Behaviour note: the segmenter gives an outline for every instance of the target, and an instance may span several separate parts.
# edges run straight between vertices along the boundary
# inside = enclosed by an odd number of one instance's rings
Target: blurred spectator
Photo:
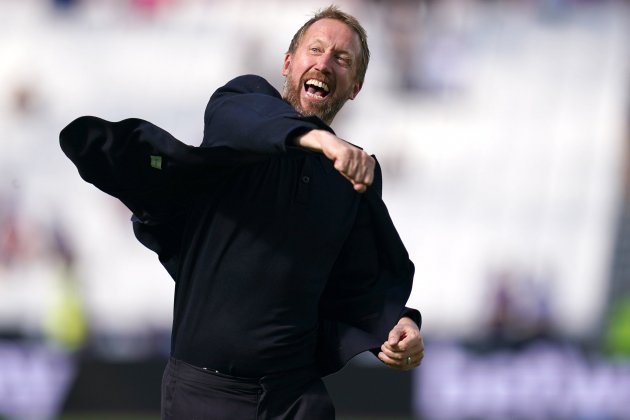
[[[19,205],[16,196],[10,194],[4,195],[0,194],[0,269],[3,267],[8,270],[18,264],[23,263],[28,259],[35,247],[35,240],[34,235],[31,235],[32,227],[29,221],[19,216]]]
[[[512,268],[505,268],[491,274],[490,281],[493,285],[491,308],[488,325],[488,344],[492,349],[501,348],[516,349],[540,340],[548,340],[553,339],[552,316],[548,286],[549,278],[533,276],[526,272],[522,272]]]
[[[171,0],[128,0],[132,10],[138,13],[142,16],[147,17],[153,17],[163,10],[168,6],[175,2]]]
[[[59,280],[55,292],[50,301],[44,327],[46,335],[52,344],[64,350],[72,352],[80,350],[84,343],[86,337],[87,327],[83,307],[82,295],[75,268],[76,257],[66,232],[61,224],[57,222],[53,226],[51,234],[51,252],[59,267]]]
[[[0,266],[9,267],[16,258],[20,251],[21,246],[17,230],[17,223],[15,211],[14,211],[7,198],[2,197],[0,200],[0,223]]]
[[[392,63],[391,69],[394,73],[394,83],[402,92],[414,91],[419,87],[416,78],[417,69],[416,64],[418,57],[418,42],[422,28],[421,18],[427,4],[433,2],[429,0],[392,0],[388,1],[370,0],[367,4],[378,9],[378,15],[382,17],[385,28],[385,34],[388,43],[387,48],[390,52]]]
[[[25,84],[21,84],[16,86],[13,95],[13,103],[14,113],[19,114],[26,115],[32,113],[35,107],[36,98],[36,94],[34,90],[31,85]]]
[[[630,359],[630,295],[625,295],[613,301],[611,310],[608,318],[608,322],[605,339],[605,350],[609,356]]]
[[[52,2],[56,10],[59,10],[64,11],[69,10],[78,5],[79,1],[80,0],[53,0]]]
[[[388,1],[372,0],[373,3],[381,9],[379,15],[383,16],[383,21],[392,63],[391,69],[394,73],[394,85],[402,93],[439,93],[457,87],[457,72],[460,71],[458,63],[460,59],[463,26],[469,7],[470,0],[398,0]]]

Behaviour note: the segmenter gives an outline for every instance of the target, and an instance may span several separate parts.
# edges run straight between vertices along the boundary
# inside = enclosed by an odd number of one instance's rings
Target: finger
[[[372,156],[368,156],[369,162],[369,171],[367,175],[366,183],[369,185],[373,184],[374,179],[375,165],[375,161],[373,157]]]
[[[364,169],[363,171],[356,176],[354,180],[356,184],[359,184],[364,185],[367,189],[367,186],[371,185],[371,181],[370,183],[369,178],[366,174]]]
[[[342,173],[340,173],[342,176],[352,184],[354,190],[360,193],[362,193],[366,191],[367,190],[367,186],[365,184],[359,183],[355,181],[346,175]]]
[[[335,160],[334,165],[335,169],[345,178],[352,183],[354,190],[360,193],[365,192],[368,186],[372,184],[373,180],[373,159],[368,155],[363,152],[359,152],[362,154],[351,156],[345,155]]]
[[[367,186],[365,185],[366,184],[353,182],[352,181],[354,190],[360,193],[362,193],[366,191],[367,190]]]
[[[403,365],[401,361],[394,359],[390,358],[389,356],[382,352],[378,353],[378,357],[383,363],[392,368],[397,369],[402,369]]]
[[[335,161],[334,167],[339,173],[353,184],[357,183],[362,184],[361,180],[357,176],[356,172],[357,172],[355,165],[350,161],[343,160]]]
[[[402,340],[397,345],[393,346],[387,346],[390,350],[396,353],[400,353],[408,355],[413,354],[418,354],[424,351],[424,347],[416,340],[409,342]]]
[[[403,336],[397,344],[397,348],[402,351],[408,350],[410,352],[418,351],[424,348],[422,337],[419,330],[416,327],[404,325],[405,326],[400,326],[403,330]]]
[[[343,157],[338,157],[340,158],[335,159],[333,165],[336,171],[340,172],[342,175],[346,176],[348,172],[349,162],[348,160]]]
[[[399,349],[393,348],[386,342],[381,347],[381,352],[382,352],[390,358],[394,360],[401,361],[405,359],[405,358],[409,355],[404,352],[397,350]]]
[[[374,162],[373,158],[369,155],[363,151],[361,158],[361,162],[358,169],[359,169],[356,179],[367,186],[371,185],[373,183],[374,175]]]
[[[409,370],[417,367],[420,365],[422,358],[420,357],[409,356],[401,360],[392,358],[386,354],[382,352],[378,353],[378,358],[389,367],[400,370]]]
[[[396,325],[390,332],[388,336],[388,340],[387,342],[390,346],[394,346],[398,345],[401,340],[405,338],[405,332],[402,326]]]
[[[413,335],[413,334],[406,331],[405,333],[395,346],[400,351],[411,351],[416,350],[419,346],[419,342],[418,337]]]
[[[389,357],[389,359],[397,361],[399,364],[404,365],[407,360],[407,358],[411,357],[411,362],[414,362],[419,365],[424,356],[424,349],[418,349],[402,352],[396,350],[389,347],[387,343],[384,343],[381,347],[381,353]]]
[[[405,370],[413,369],[421,365],[423,357],[423,355],[419,355],[421,356],[410,356],[404,360],[402,369]]]

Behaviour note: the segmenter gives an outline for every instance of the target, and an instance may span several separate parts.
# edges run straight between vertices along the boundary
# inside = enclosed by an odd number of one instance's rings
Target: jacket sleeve
[[[160,219],[170,212],[172,208],[186,191],[175,188],[175,177],[165,149],[170,149],[169,153],[180,153],[186,146],[173,138],[166,132],[145,121],[137,119],[129,119],[118,122],[112,122],[94,117],[87,116],[76,119],[63,129],[60,134],[60,145],[67,157],[74,163],[83,179],[105,192],[121,200],[137,217]]]
[[[376,162],[374,182],[371,188],[374,195],[368,198],[373,204],[372,208],[377,210],[387,219],[389,219],[388,225],[390,226],[390,234],[388,235],[394,242],[398,244],[402,257],[400,261],[402,267],[404,264],[403,260],[409,257],[395,229],[394,228],[384,203],[382,203],[382,191],[383,187],[382,182],[382,172],[376,156],[372,155]],[[407,317],[411,319],[421,328],[422,322],[422,318],[421,314],[417,309],[406,307],[404,307],[398,318]],[[413,274],[413,265],[410,260],[411,268]]]
[[[334,132],[317,117],[305,117],[298,113],[293,107],[283,100],[277,91],[264,79],[258,76],[246,75],[234,79],[216,91],[209,100],[204,117],[204,135],[202,146],[207,147],[225,146],[243,152],[251,152],[267,154],[277,154],[286,152],[291,147],[293,138],[314,129],[322,129]]]
[[[60,132],[60,144],[63,151],[76,166],[81,177],[103,191],[121,200],[140,220],[158,222],[167,219],[186,206],[200,188],[207,186],[234,168],[259,161],[262,157],[254,153],[239,153],[226,147],[218,147],[206,149],[186,145],[161,128],[141,119],[128,119],[118,122],[112,122],[95,117],[85,116],[74,120]]]
[[[318,360],[322,374],[331,373],[343,366],[351,358],[362,351],[378,349],[387,338],[389,332],[403,315],[410,317],[420,326],[422,318],[417,310],[405,307],[411,291],[414,272],[414,267],[404,246],[379,195],[380,177],[379,171],[376,188],[371,188],[362,195],[354,226],[332,270],[329,282],[321,300],[320,350]]]
[[[60,132],[60,144],[63,151],[76,166],[81,177],[101,190],[119,199],[132,211],[134,232],[139,241],[157,253],[161,261],[173,278],[175,278],[177,252],[183,229],[182,217],[203,188],[208,188],[240,166],[257,162],[264,156],[253,153],[239,153],[226,147],[202,148],[192,147],[181,142],[164,130],[146,121],[138,119],[127,119],[117,123],[86,115],[75,120]]]

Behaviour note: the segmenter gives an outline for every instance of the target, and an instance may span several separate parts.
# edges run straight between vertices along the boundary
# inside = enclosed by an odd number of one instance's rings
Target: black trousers
[[[305,419],[326,420],[335,418],[334,406],[320,377],[312,370],[302,370],[283,374],[266,376],[259,379],[239,378],[194,366],[171,357],[167,365],[163,376],[162,387],[161,414],[162,420],[190,420],[221,419],[230,420]]]

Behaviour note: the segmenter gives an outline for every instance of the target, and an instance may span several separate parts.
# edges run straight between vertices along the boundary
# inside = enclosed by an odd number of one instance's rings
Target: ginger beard
[[[293,77],[292,64],[289,64],[288,73],[285,79],[283,91],[283,98],[288,102],[299,112],[305,116],[317,116],[327,124],[331,123],[335,116],[343,106],[347,100],[351,98],[352,94],[352,85],[344,92],[336,91],[334,83],[320,75],[316,76],[312,75],[305,75],[298,84]],[[308,102],[308,108],[302,106],[303,93],[307,90],[306,82],[312,79],[316,79],[325,82],[330,88],[330,92],[320,99],[306,97],[304,100]]]

